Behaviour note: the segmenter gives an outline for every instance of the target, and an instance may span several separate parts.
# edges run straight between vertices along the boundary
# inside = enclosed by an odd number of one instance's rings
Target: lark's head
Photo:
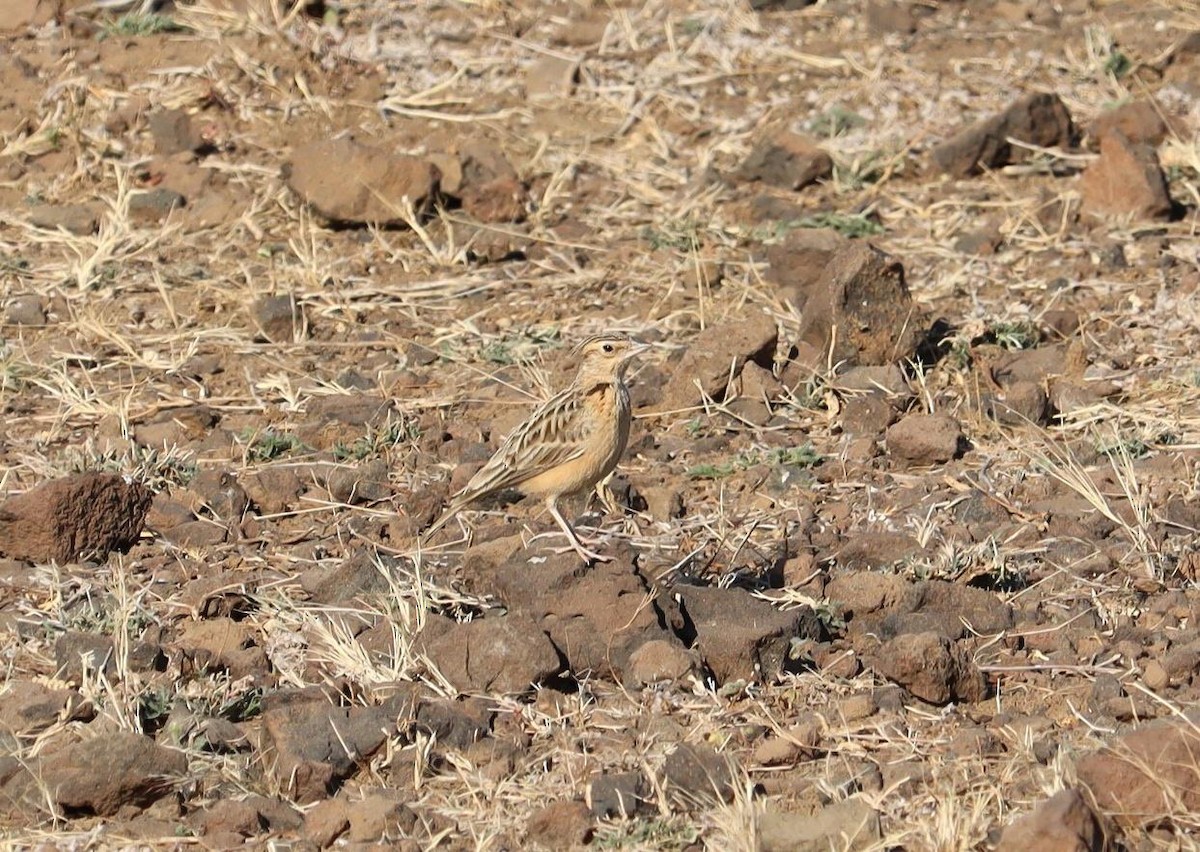
[[[623,378],[626,369],[632,358],[649,348],[647,345],[638,343],[627,335],[620,333],[603,333],[586,338],[573,348],[572,354],[580,360],[580,382],[600,382]]]

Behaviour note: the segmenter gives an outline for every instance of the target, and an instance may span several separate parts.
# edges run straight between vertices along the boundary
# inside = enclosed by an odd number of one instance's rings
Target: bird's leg
[[[547,502],[547,506],[552,516],[568,538],[572,549],[587,562],[597,561],[604,562],[611,561],[612,557],[605,556],[586,549],[576,533],[557,508],[556,499],[552,497]]]

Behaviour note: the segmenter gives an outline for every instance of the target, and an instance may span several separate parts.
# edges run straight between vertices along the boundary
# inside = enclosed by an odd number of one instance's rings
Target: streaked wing
[[[553,397],[536,410],[531,418],[511,433],[497,452],[472,478],[455,502],[463,504],[503,489],[515,487],[549,469],[579,457],[585,450],[586,423],[582,415],[579,395],[576,388],[570,387]]]

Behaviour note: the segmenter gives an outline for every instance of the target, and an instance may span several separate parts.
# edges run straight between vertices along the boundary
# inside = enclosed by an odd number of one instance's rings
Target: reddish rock
[[[420,643],[421,651],[453,686],[464,693],[518,694],[526,693],[549,677],[558,673],[562,666],[554,646],[535,620],[525,613],[513,613],[506,616],[486,617],[463,623],[454,623]]]
[[[1100,820],[1076,789],[1067,789],[1061,791],[1039,805],[1030,813],[1014,821],[1005,828],[996,847],[996,852],[1108,852],[1115,847]]]
[[[1025,160],[1032,154],[1027,149],[1011,144],[1009,138],[1044,148],[1069,145],[1073,134],[1073,123],[1069,111],[1056,94],[1034,93],[1018,99],[1003,112],[980,121],[935,147],[931,152],[932,162],[938,169],[955,177],[963,177]]]
[[[1169,129],[1159,110],[1152,101],[1140,100],[1124,104],[1101,114],[1091,125],[1088,134],[1093,147],[1098,147],[1099,142],[1106,136],[1117,132],[1131,142],[1156,148],[1167,136]]]
[[[396,225],[406,223],[402,213],[407,202],[418,213],[431,203],[437,193],[439,176],[438,170],[425,160],[392,152],[358,142],[352,136],[317,141],[298,148],[283,168],[283,176],[289,188],[321,215],[334,222],[363,224]]]
[[[825,267],[835,254],[847,244],[847,238],[831,228],[799,228],[790,232],[782,241],[767,248],[765,255],[770,265],[766,277],[778,286],[780,296],[789,301],[798,311],[803,309],[813,289],[822,279]]]
[[[582,801],[561,801],[549,804],[533,814],[526,825],[526,840],[533,848],[550,850],[569,849],[583,846],[590,842],[593,832],[592,818],[588,806]]]
[[[1195,758],[1200,749],[1200,711],[1190,709],[1180,718],[1170,718],[1145,724],[1078,761],[1076,771],[1079,784],[1089,792],[1097,808],[1125,828],[1136,830],[1162,819],[1164,815],[1183,811],[1194,812],[1200,808],[1200,766]]]
[[[74,689],[54,688],[38,682],[9,679],[0,695],[0,731],[23,736],[30,736],[40,733],[53,725],[69,721],[90,721],[95,713],[93,705]]]
[[[0,503],[0,555],[37,562],[55,561],[65,563],[86,556],[105,557],[110,551],[126,549],[138,540],[153,496],[144,485],[115,474],[88,472],[45,483]]]
[[[777,131],[756,145],[738,171],[737,177],[743,180],[761,182],[786,189],[799,190],[810,184],[828,177],[832,174],[833,162],[831,156],[804,137],[785,131]]]
[[[953,701],[975,702],[983,699],[987,693],[987,681],[965,651],[958,644],[934,632],[901,635],[884,644],[875,655],[872,666],[879,674],[901,685],[916,697],[933,704],[943,705]]]
[[[548,558],[531,553],[519,548],[498,565],[472,560],[466,562],[474,586],[504,601],[511,615],[528,615],[546,633],[572,673],[581,677],[591,673],[625,681],[632,654],[645,643],[655,640],[681,644],[666,625],[678,621],[679,613],[671,600],[652,596],[650,582],[633,566],[629,549],[619,548],[613,552],[614,560],[583,570],[579,558],[572,553],[558,554]],[[506,539],[503,551],[511,545]]]
[[[965,440],[956,420],[948,415],[916,413],[908,415],[886,431],[886,443],[889,455],[915,465],[929,465],[947,462],[960,454]]]
[[[1079,180],[1084,213],[1100,217],[1129,217],[1135,219],[1163,219],[1171,217],[1173,206],[1156,152],[1148,146],[1134,143],[1115,130],[1101,137],[1099,158],[1086,169]]]
[[[825,268],[820,282],[814,286],[806,302],[798,338],[842,365],[877,365],[897,363],[911,357],[915,351],[921,319],[905,282],[903,266],[899,260],[864,242],[852,242],[834,255]]]
[[[679,361],[661,395],[661,406],[663,411],[675,411],[699,405],[704,395],[720,401],[724,399],[729,381],[739,376],[745,363],[751,360],[767,370],[772,369],[778,338],[778,328],[773,318],[764,314],[742,320],[710,326],[697,336]]]
[[[27,762],[20,771],[0,780],[0,807],[27,806],[52,804],[66,812],[78,815],[106,816],[144,809],[173,790],[187,772],[189,762],[182,752],[156,745],[151,738],[123,731],[115,731],[83,741],[67,743],[50,749],[40,756]]]

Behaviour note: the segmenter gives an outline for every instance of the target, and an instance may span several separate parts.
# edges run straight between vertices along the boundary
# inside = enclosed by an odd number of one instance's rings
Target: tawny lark
[[[457,512],[481,498],[512,487],[528,495],[542,497],[552,517],[567,536],[572,548],[586,561],[605,561],[609,558],[588,550],[558,509],[558,499],[590,490],[613,471],[626,447],[631,425],[630,397],[623,378],[631,359],[648,348],[619,333],[604,333],[587,338],[572,350],[580,360],[580,368],[572,384],[538,407],[527,421],[510,433],[493,456],[451,500],[443,514],[422,536],[425,540],[447,523]]]

